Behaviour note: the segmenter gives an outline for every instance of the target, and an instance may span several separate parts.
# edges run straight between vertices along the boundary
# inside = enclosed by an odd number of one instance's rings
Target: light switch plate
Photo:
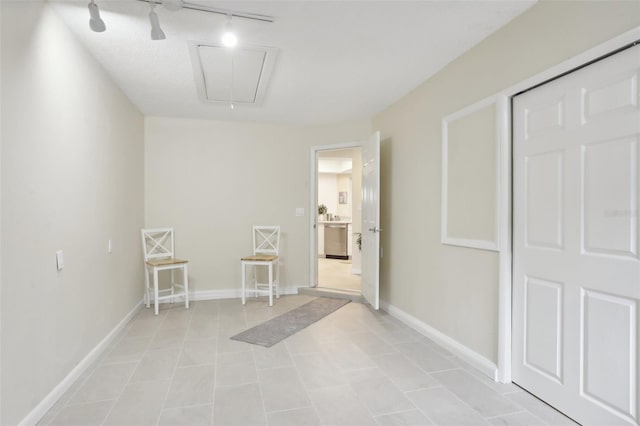
[[[58,250],[57,252],[56,250],[56,260],[57,270],[62,270],[64,266],[63,252],[62,250]]]

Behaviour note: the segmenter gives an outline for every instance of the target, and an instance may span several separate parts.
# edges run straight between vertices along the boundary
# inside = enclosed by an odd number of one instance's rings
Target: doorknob
[[[376,232],[382,232],[383,230],[382,228],[372,227],[374,228],[369,228],[368,230],[375,233]]]

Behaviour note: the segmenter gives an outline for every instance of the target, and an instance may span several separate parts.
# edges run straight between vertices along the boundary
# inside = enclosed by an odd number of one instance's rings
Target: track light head
[[[236,46],[238,42],[237,36],[232,32],[225,32],[222,37],[221,42],[222,40],[222,43],[225,47],[232,48]]]
[[[155,2],[150,2],[151,9],[149,13],[149,17],[151,26],[151,40],[161,40],[166,39],[166,36],[162,29],[161,29],[158,16],[154,10],[155,6]]]
[[[106,30],[106,26],[103,20],[101,19],[99,9],[97,5],[93,0],[91,0],[88,6],[89,11],[90,15],[89,25],[91,30],[95,32],[103,32]]]
[[[226,47],[231,48],[235,47],[238,43],[238,39],[236,35],[233,31],[231,20],[232,16],[228,14],[227,17],[227,21],[225,25],[225,29],[221,39],[222,44]]]

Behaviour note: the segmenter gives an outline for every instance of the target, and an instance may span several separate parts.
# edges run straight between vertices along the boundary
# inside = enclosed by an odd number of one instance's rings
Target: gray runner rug
[[[270,347],[321,319],[350,302],[348,299],[336,299],[332,298],[318,297],[312,301],[256,326],[231,337],[234,340],[242,341],[267,347]]]

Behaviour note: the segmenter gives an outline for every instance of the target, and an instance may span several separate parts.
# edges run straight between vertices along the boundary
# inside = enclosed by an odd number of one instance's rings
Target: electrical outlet
[[[300,208],[296,208],[295,213],[296,217],[303,217],[305,209],[302,207],[298,207]]]
[[[56,250],[56,261],[57,269],[58,271],[63,269],[64,265],[63,252],[62,250],[58,250],[57,252]]]

